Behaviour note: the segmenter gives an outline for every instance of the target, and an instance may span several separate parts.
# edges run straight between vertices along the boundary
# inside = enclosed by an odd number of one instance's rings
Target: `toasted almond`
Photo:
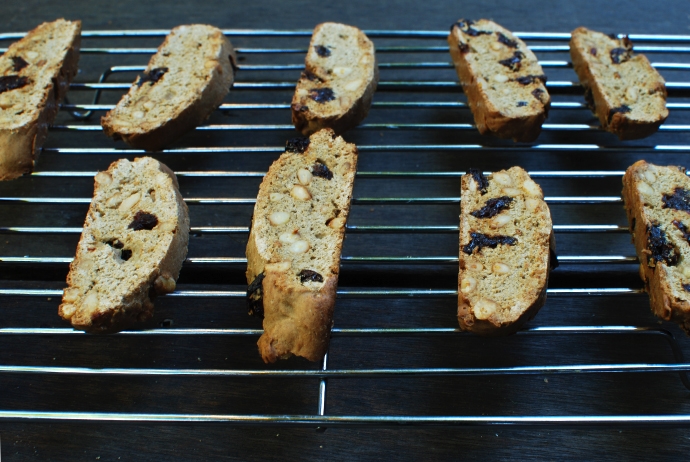
[[[306,168],[302,168],[298,170],[297,174],[298,180],[301,184],[306,186],[310,184],[312,179],[312,173],[308,170]]]
[[[461,280],[460,287],[461,292],[465,293],[469,293],[473,291],[476,287],[477,286],[477,282],[475,278],[470,277],[466,277]]]
[[[267,263],[265,266],[265,271],[278,272],[284,272],[290,269],[291,265],[291,262],[287,261],[283,261],[281,262],[271,263]]]
[[[636,87],[632,86],[626,90],[626,96],[629,101],[634,102],[637,100],[638,96],[638,90]]]
[[[31,60],[32,60],[36,59],[39,55],[38,52],[34,51],[27,51],[25,56]]]
[[[531,179],[528,179],[523,182],[522,186],[523,188],[529,196],[540,198],[542,197],[542,192],[540,187]]]
[[[118,208],[118,211],[125,212],[131,209],[140,201],[141,195],[138,191],[122,201],[122,202]]]
[[[496,74],[493,76],[493,80],[496,82],[500,83],[504,83],[508,81],[509,79],[506,75],[502,74]]]
[[[492,41],[490,47],[495,51],[500,51],[502,47],[502,45],[497,41],[493,42]]]
[[[518,196],[522,194],[522,192],[520,189],[509,187],[505,187],[507,188],[502,188],[502,193],[509,196],[514,197]]]
[[[362,79],[356,79],[351,81],[344,85],[345,90],[349,91],[353,91],[357,89],[362,85],[363,81]]]
[[[475,271],[479,271],[483,270],[484,267],[483,266],[480,262],[468,262],[470,263],[466,263],[465,266],[468,270]]]
[[[291,245],[289,250],[293,253],[303,253],[307,252],[310,248],[309,244],[307,241],[303,240],[298,240]]]
[[[654,192],[651,186],[645,182],[644,181],[640,181],[639,183],[638,181],[637,187],[638,191],[644,195],[649,196],[653,196]]]
[[[343,77],[348,75],[352,72],[352,68],[351,67],[339,66],[335,66],[332,71],[335,76],[339,77]]]
[[[328,226],[333,229],[341,229],[345,226],[346,220],[344,217],[337,217],[332,219],[328,222]]]
[[[285,232],[279,235],[279,241],[284,244],[291,244],[296,242],[299,241],[301,237],[299,233],[296,230],[294,231]]]
[[[270,201],[275,202],[281,201],[284,197],[284,195],[285,194],[273,192],[275,193],[270,193]]]
[[[644,175],[646,180],[650,183],[655,183],[657,179],[655,174],[652,171],[648,170],[644,172]]]
[[[496,274],[508,274],[510,271],[510,267],[506,264],[499,262],[497,262],[492,265],[492,272]]]
[[[97,290],[94,288],[89,292],[83,300],[81,305],[83,310],[90,312],[97,311],[99,306],[100,302]]]
[[[133,111],[132,117],[136,119],[140,119],[144,118],[145,115],[143,111],[135,111],[134,113]]]
[[[290,193],[292,197],[298,200],[304,200],[302,201],[310,200],[312,197],[308,189],[301,185],[294,185]]]
[[[528,198],[525,202],[527,208],[529,212],[534,212],[539,208],[540,202],[538,199],[532,198]]]
[[[278,211],[279,212],[274,212],[269,215],[268,218],[270,223],[275,226],[281,225],[289,221],[290,217],[290,213],[286,212]]]
[[[493,173],[491,178],[498,183],[503,186],[511,186],[513,185],[513,181],[511,177],[506,173],[502,172],[495,172],[497,173]]]
[[[494,313],[499,310],[499,305],[491,299],[483,298],[476,301],[474,305],[474,314],[476,318],[482,320],[487,319]]]
[[[494,228],[499,228],[504,226],[511,222],[511,216],[507,213],[501,213],[492,219],[492,221],[490,227],[496,229]]]
[[[105,186],[111,183],[112,181],[112,176],[106,171],[101,171],[96,174],[95,179],[95,183],[96,181],[99,185],[103,185]]]

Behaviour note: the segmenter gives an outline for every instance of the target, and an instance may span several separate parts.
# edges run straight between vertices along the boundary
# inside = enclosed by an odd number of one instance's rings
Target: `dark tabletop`
[[[643,459],[686,460],[690,444],[687,428],[677,426],[631,425],[512,427],[507,425],[331,427],[324,432],[307,425],[153,424],[28,421],[0,419],[0,460],[277,460],[578,459]],[[516,32],[567,32],[579,26],[625,34],[689,34],[690,15],[687,1],[538,2],[534,1],[437,2],[311,1],[196,2],[96,1],[46,2],[19,0],[2,2],[0,33],[26,31],[45,21],[61,17],[82,20],[84,30],[167,29],[183,23],[208,23],[224,29],[309,30],[322,21],[339,21],[367,30],[412,30],[445,31],[458,18],[490,18]],[[329,379],[326,415],[476,416],[690,415],[690,392],[675,373],[559,374]],[[254,378],[73,375],[0,372],[0,410],[248,415],[316,414],[318,378]],[[648,335],[538,335],[533,332],[491,340],[460,334],[440,336],[333,336],[328,369],[511,367],[535,365],[646,363],[679,363],[661,330]],[[362,151],[358,171],[463,171],[470,167],[492,170],[520,165],[529,170],[622,170],[641,157],[662,164],[687,164],[687,152],[650,149],[654,146],[689,145],[686,133],[658,133],[645,140],[621,143],[609,134],[545,130],[538,143],[605,145],[623,150],[515,150],[513,143],[479,136],[472,130],[353,130],[344,137],[360,145],[484,144],[486,150]],[[297,359],[265,367],[256,352],[256,336],[138,336],[0,335],[0,365],[186,369],[313,370],[319,366]],[[609,297],[553,296],[528,327],[585,326],[641,326],[667,329],[687,357],[690,341],[675,325],[659,322],[650,314],[646,295]],[[381,300],[344,298],[338,301],[334,326],[342,328],[391,327],[456,328],[454,298],[397,298]],[[458,279],[454,265],[371,265],[343,263],[340,288],[455,289]],[[156,328],[173,319],[175,327],[260,329],[260,320],[247,317],[243,299],[187,299],[166,297],[156,301],[156,317],[145,327]],[[452,256],[458,253],[457,234],[392,234],[347,233],[344,256]],[[125,148],[98,133],[51,130],[37,170],[104,170],[119,155],[58,153],[50,148]],[[350,225],[457,225],[458,204],[429,205],[360,204],[353,206]],[[550,288],[640,287],[635,264],[565,265],[552,272]],[[88,204],[21,204],[0,202],[0,226],[81,227]],[[175,170],[265,171],[278,153],[177,153],[155,154]],[[387,179],[359,177],[354,197],[458,197],[458,179]],[[0,297],[0,327],[67,327],[56,315],[59,297],[5,297]],[[26,177],[0,185],[0,197],[91,197],[92,179]],[[51,235],[2,234],[0,256],[71,257],[79,234]],[[558,233],[558,255],[634,255],[634,249],[626,234]],[[230,132],[198,131],[186,135],[172,146],[281,146],[294,130]],[[67,265],[0,264],[0,288],[62,289]],[[178,287],[187,290],[244,290],[242,265],[184,265]],[[218,179],[183,177],[180,181],[184,197],[255,197],[260,178]],[[468,110],[438,109],[398,110],[374,108],[366,123],[472,123]],[[621,204],[553,205],[554,224],[626,224]],[[586,179],[538,179],[547,196],[618,196],[621,177]],[[191,236],[189,257],[243,257],[247,234],[200,234]],[[249,226],[252,205],[190,205],[192,226]],[[459,88],[414,90],[381,86],[373,101],[465,101]],[[82,55],[78,82],[93,82],[111,65],[145,65],[149,55]],[[269,111],[215,111],[209,124],[290,124],[288,109]],[[385,68],[381,81],[457,81],[452,68],[411,70]],[[272,90],[232,90],[226,103],[288,103],[292,88]],[[256,37],[230,37],[236,47],[305,48],[309,37]],[[157,47],[161,37],[145,39],[84,39],[82,47]],[[300,70],[278,72],[240,71],[240,82],[295,82]],[[415,61],[450,62],[446,51],[426,54],[380,53],[381,63]],[[240,53],[240,64],[302,63],[304,54],[256,55]],[[597,124],[588,111],[552,110],[548,123]],[[374,37],[377,48],[402,45],[445,46],[445,38],[403,39]],[[577,80],[571,69],[546,68],[550,81]],[[554,90],[554,101],[582,102],[581,91]],[[81,123],[62,110],[55,124],[94,125],[101,113]],[[687,53],[650,55],[655,62],[690,62]],[[668,82],[690,82],[690,71],[661,71]],[[690,118],[683,111],[672,111],[667,124],[689,124]],[[89,103],[92,93],[73,91],[68,96],[72,103]],[[688,90],[671,90],[669,102],[688,102]],[[567,53],[537,53],[541,60],[569,60]],[[104,92],[102,103],[114,104],[123,91]],[[125,73],[108,81],[131,82],[135,74]]]

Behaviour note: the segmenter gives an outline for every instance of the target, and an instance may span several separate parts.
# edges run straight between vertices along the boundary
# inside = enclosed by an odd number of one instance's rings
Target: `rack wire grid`
[[[290,101],[312,31],[226,30],[239,54],[238,82],[211,119],[168,149],[151,154],[175,170],[193,222],[189,249],[176,292],[157,299],[155,319],[138,329],[104,337],[74,331],[56,316],[64,282],[92,193],[94,175],[118,158],[145,155],[102,135],[99,119],[127,90],[168,30],[83,32],[80,72],[50,132],[34,174],[0,185],[0,297],[0,419],[27,421],[90,421],[150,423],[203,422],[213,423],[302,425],[321,428],[340,425],[688,426],[690,419],[686,354],[690,341],[676,326],[653,319],[641,285],[619,193],[623,169],[641,157],[654,162],[683,164],[687,150],[690,35],[630,35],[636,51],[646,53],[668,83],[670,118],[652,138],[623,143],[603,131],[586,107],[568,56],[568,33],[516,33],[534,50],[547,74],[553,106],[537,144],[520,144],[478,135],[450,61],[443,31],[365,31],[376,43],[381,78],[368,119],[344,137],[358,145],[360,161],[343,256],[331,349],[321,364],[295,358],[266,367],[255,350],[262,320],[247,316],[245,304],[244,253],[254,198],[264,172],[283,150],[285,140],[296,135],[290,121]],[[560,267],[552,272],[547,304],[532,322],[512,337],[483,338],[459,332],[456,319],[459,177],[471,166],[488,172],[521,164],[542,185],[554,219]],[[19,39],[23,33],[0,33],[0,45]],[[622,389],[620,400],[601,400],[602,393]]]

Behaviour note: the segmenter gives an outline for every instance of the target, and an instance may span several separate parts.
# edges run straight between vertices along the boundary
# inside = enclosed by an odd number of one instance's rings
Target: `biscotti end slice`
[[[247,250],[248,267],[246,274],[249,286],[247,293],[250,314],[263,315],[264,332],[258,342],[260,354],[266,363],[296,355],[314,361],[321,360],[328,349],[335,301],[342,244],[350,205],[357,161],[357,148],[325,128],[307,138],[290,139],[284,153],[272,165],[261,183],[254,212]]]
[[[236,65],[235,51],[230,42],[218,28],[205,25],[184,25],[174,28],[149,62],[143,77],[138,77],[128,92],[115,107],[101,119],[104,132],[115,139],[121,139],[133,147],[149,150],[159,150],[180,137],[187,131],[202,123],[221,103],[233,84]]]
[[[487,179],[480,171],[472,170],[461,178],[460,252],[459,260],[458,318],[461,329],[483,335],[505,335],[515,332],[520,326],[533,317],[545,302],[549,271],[555,264],[555,242],[549,208],[544,201],[541,189],[521,167],[514,167],[494,173]]]
[[[24,38],[12,44],[0,59],[0,180],[10,180],[32,171],[38,159],[41,147],[47,135],[48,126],[54,119],[57,113],[59,104],[67,92],[71,81],[77,75],[82,22],[60,19],[55,21],[42,24],[28,33]]]
[[[673,166],[657,166],[641,160],[629,167],[623,178],[623,189],[622,193],[632,238],[640,263],[640,275],[649,294],[652,312],[661,319],[675,321],[690,335],[690,182],[683,167]]]
[[[461,19],[452,25],[448,39],[450,53],[469,106],[472,111],[477,129],[483,134],[492,134],[502,138],[511,138],[515,141],[532,142],[540,135],[542,124],[547,117],[550,104],[550,97],[545,87],[546,77],[534,54],[525,43],[506,29],[491,21],[483,19],[476,21]]]
[[[336,134],[340,134],[357,125],[367,116],[378,82],[378,68],[373,44],[364,33],[355,27],[336,23],[324,23],[317,26],[314,30],[305,61],[305,69],[298,82],[292,101],[292,121],[298,131],[305,135],[309,135],[323,128],[332,128]]]
[[[601,123],[602,128],[617,135],[622,141],[646,137],[654,133],[669,115],[666,106],[666,91],[664,79],[651,65],[644,55],[633,55],[633,44],[627,37],[619,38],[581,27],[572,31],[570,43],[570,53],[574,68],[584,89],[586,101]]]
[[[96,174],[94,194],[70,270],[58,314],[77,328],[92,333],[111,333],[152,317],[153,311],[152,295],[174,292],[181,266],[186,256],[189,232],[189,220],[188,209],[180,194],[174,173],[157,160],[145,156],[132,162],[122,159],[111,164],[108,170]]]

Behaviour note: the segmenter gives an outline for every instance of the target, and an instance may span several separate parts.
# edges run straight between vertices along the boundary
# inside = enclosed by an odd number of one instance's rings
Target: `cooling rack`
[[[637,260],[629,240],[619,192],[623,169],[640,157],[660,163],[685,163],[690,103],[690,36],[630,35],[636,51],[646,53],[668,83],[670,117],[655,136],[623,144],[600,130],[585,105],[568,57],[568,33],[517,33],[536,53],[547,74],[553,104],[537,144],[517,144],[478,135],[452,69],[443,31],[366,31],[376,44],[382,75],[369,118],[344,138],[358,144],[360,158],[351,216],[347,228],[330,354],[317,366],[295,358],[272,367],[261,364],[255,345],[262,324],[245,313],[244,253],[249,220],[259,182],[286,139],[294,136],[288,106],[311,31],[227,30],[240,58],[238,80],[227,99],[206,123],[171,148],[151,154],[176,170],[192,221],[190,249],[176,292],[156,300],[156,318],[141,329],[98,338],[71,330],[55,316],[67,270],[91,196],[94,174],[118,158],[145,154],[104,138],[98,120],[124,93],[168,31],[84,31],[80,72],[50,132],[35,174],[0,185],[0,389],[0,420],[166,423],[192,422],[325,427],[351,425],[674,426],[689,426],[687,355],[690,342],[675,326],[654,320],[636,274]],[[521,164],[543,187],[554,218],[560,267],[552,273],[548,304],[527,327],[508,339],[485,339],[458,332],[456,326],[459,178],[469,166],[489,171]],[[625,383],[627,392],[619,402],[601,403],[596,397]],[[458,398],[457,390],[475,390],[476,402]],[[0,45],[20,38],[23,34],[0,34]],[[559,384],[558,390],[542,388],[550,381]],[[641,401],[638,407],[624,406],[632,400]]]

